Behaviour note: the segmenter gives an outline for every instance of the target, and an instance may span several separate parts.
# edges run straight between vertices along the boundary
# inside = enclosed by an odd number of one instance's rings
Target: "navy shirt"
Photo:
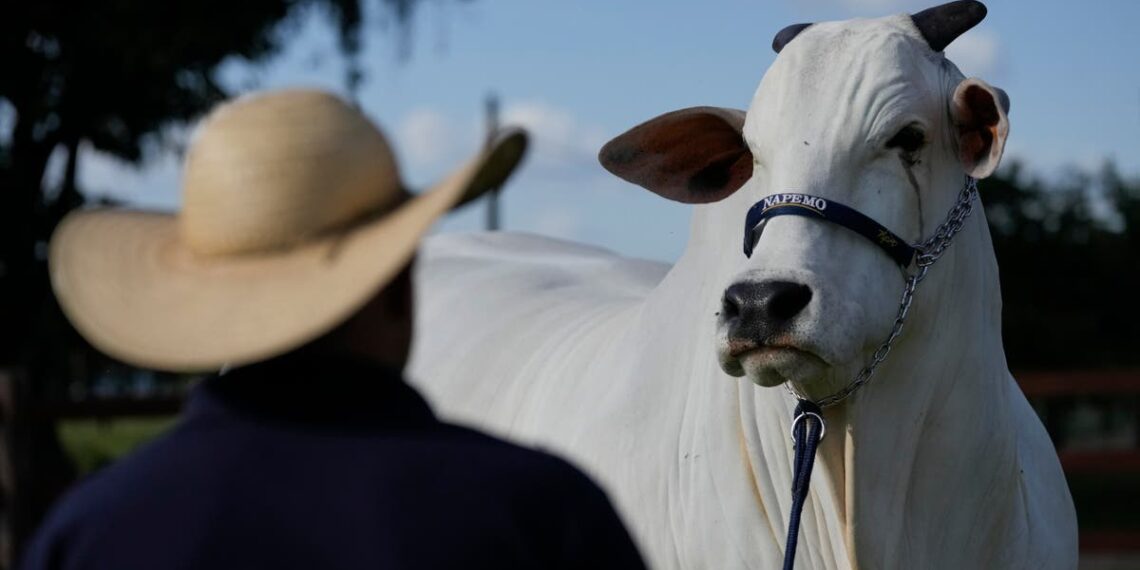
[[[196,389],[181,422],[169,433],[80,484],[57,505],[27,549],[24,569],[248,569],[643,568],[641,559],[604,493],[578,470],[554,456],[523,448],[436,419],[423,399],[394,372],[352,362],[299,360],[295,358],[254,365],[208,380]]]

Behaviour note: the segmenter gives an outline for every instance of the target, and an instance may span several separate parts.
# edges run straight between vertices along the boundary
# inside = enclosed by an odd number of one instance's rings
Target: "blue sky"
[[[423,187],[478,148],[481,139],[483,102],[489,92],[499,93],[505,121],[527,125],[534,135],[531,156],[503,193],[505,229],[536,232],[600,245],[627,255],[670,261],[680,254],[687,238],[689,210],[611,177],[594,159],[599,145],[631,126],[665,111],[696,105],[745,107],[774,55],[769,47],[774,34],[788,23],[877,16],[926,8],[930,3],[907,0],[657,1],[639,0],[605,1],[477,0],[468,4],[434,0],[424,3],[413,21],[411,59],[399,62],[396,40],[377,17],[369,18],[361,61],[368,78],[357,94],[360,103],[392,138],[407,181]],[[1035,172],[1052,177],[1073,166],[1092,168],[1112,157],[1126,174],[1140,177],[1140,45],[1136,38],[1140,1],[990,0],[988,18],[947,50],[966,75],[978,76],[1006,90],[1012,99],[1011,134],[1006,155],[1026,161]],[[320,13],[311,13],[287,32],[288,49],[268,65],[256,69],[237,61],[225,67],[222,78],[236,91],[293,86],[322,86],[343,93],[344,64],[337,51],[332,29]],[[172,209],[178,206],[179,155],[165,150],[139,169],[90,151],[81,156],[80,182],[94,193],[115,196],[142,207]],[[482,203],[442,221],[438,231],[477,230],[483,221]]]

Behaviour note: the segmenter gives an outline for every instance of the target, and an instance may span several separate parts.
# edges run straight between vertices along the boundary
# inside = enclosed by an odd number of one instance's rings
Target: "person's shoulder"
[[[138,501],[134,499],[146,496],[150,487],[163,481],[162,473],[177,473],[180,468],[178,441],[185,438],[183,425],[177,424],[167,432],[133,450],[123,457],[78,481],[57,500],[44,526],[51,524],[65,527],[88,520],[102,519]]]
[[[513,443],[473,429],[449,424],[445,428],[450,431],[458,444],[468,449],[460,456],[479,456],[473,465],[497,471],[496,475],[509,477],[516,476],[531,482],[548,483],[542,487],[550,486],[564,489],[581,488],[598,488],[593,482],[581,469],[559,456],[539,448]]]
[[[472,463],[487,466],[486,472],[476,467],[474,476],[466,469],[465,476],[475,479],[474,486],[492,494],[497,491],[526,523],[527,535],[548,558],[543,567],[558,568],[638,569],[645,568],[638,551],[606,493],[589,475],[567,460],[548,452],[515,444],[472,430],[456,428],[472,444],[490,452],[487,462],[477,461]]]
[[[24,556],[24,569],[56,567],[60,554],[95,546],[106,551],[129,547],[133,531],[144,528],[155,521],[155,514],[163,515],[164,506],[171,502],[194,500],[183,490],[187,483],[196,479],[199,473],[188,467],[203,456],[200,430],[188,430],[187,423],[181,418],[166,432],[139,446],[120,459],[82,478],[57,499],[29,541]]]

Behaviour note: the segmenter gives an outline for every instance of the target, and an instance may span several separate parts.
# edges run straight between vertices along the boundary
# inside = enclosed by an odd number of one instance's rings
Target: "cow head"
[[[748,112],[710,107],[689,108],[659,116],[615,138],[602,149],[599,159],[610,172],[670,199],[717,210],[733,237],[718,245],[739,255],[739,263],[724,291],[718,321],[717,355],[725,372],[770,387],[790,380],[810,394],[823,396],[846,384],[891,329],[906,273],[899,265],[874,244],[844,227],[792,215],[770,219],[748,258],[740,251],[746,209],[764,197],[787,192],[810,194],[851,206],[914,244],[923,241],[943,219],[957,197],[967,175],[980,179],[992,173],[999,162],[1008,130],[1006,94],[978,79],[966,79],[943,55],[944,46],[985,17],[984,5],[961,0],[909,16],[789,26],[772,43],[779,55],[758,86]]]

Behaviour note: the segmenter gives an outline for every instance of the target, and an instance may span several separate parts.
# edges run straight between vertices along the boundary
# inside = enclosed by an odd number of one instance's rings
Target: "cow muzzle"
[[[726,289],[723,296],[721,317],[730,343],[739,346],[732,352],[745,348],[748,343],[766,343],[781,332],[785,331],[789,323],[806,308],[812,298],[812,289],[805,285],[789,281],[767,280],[769,281],[736,283]]]
[[[801,369],[806,362],[814,369],[825,363],[797,341],[797,321],[801,319],[813,298],[813,290],[805,284],[782,280],[740,281],[728,287],[724,292],[719,321],[719,360],[724,371],[735,376],[747,375],[762,385],[775,385],[800,374],[789,374],[793,368]]]

